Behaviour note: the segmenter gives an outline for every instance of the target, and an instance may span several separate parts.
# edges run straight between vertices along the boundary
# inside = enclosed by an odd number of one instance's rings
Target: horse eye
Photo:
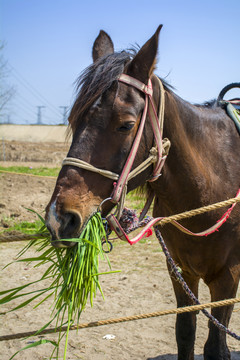
[[[129,131],[134,127],[135,123],[136,122],[127,122],[125,123],[124,123],[121,127],[117,128],[117,131],[123,132],[127,132]]]

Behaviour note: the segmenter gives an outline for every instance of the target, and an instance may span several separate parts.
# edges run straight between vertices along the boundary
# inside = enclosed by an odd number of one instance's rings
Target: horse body
[[[167,93],[166,101],[165,125],[164,129],[165,135],[171,139],[171,148],[168,159],[163,169],[163,175],[160,182],[151,184],[157,197],[154,207],[154,216],[167,216],[233,197],[239,188],[240,166],[237,155],[240,150],[239,136],[232,121],[221,108],[191,105],[171,93]],[[161,231],[169,250],[175,261],[181,267],[183,277],[197,297],[199,279],[202,278],[209,287],[212,301],[234,297],[238,288],[240,265],[240,233],[239,210],[234,212],[218,233],[202,238],[194,238],[179,232],[179,230],[171,226],[163,227]],[[178,316],[176,327],[179,352],[179,359],[193,359],[194,337],[196,322],[196,314],[184,314]],[[225,335],[210,323],[210,335],[205,347],[205,359],[229,359],[230,356],[226,346]],[[222,215],[222,209],[183,221],[183,225],[196,233],[213,225]],[[171,277],[177,300],[178,306],[190,305],[191,301],[176,280]],[[227,307],[223,309],[213,309],[212,314],[227,326],[230,319],[232,307]]]
[[[233,123],[223,110],[214,103],[203,106],[192,105],[178,97],[165,85],[165,108],[163,136],[171,139],[171,149],[161,176],[157,181],[148,183],[148,188],[155,193],[154,216],[167,216],[233,197],[240,186],[240,164],[238,158],[240,151],[239,135]],[[122,53],[113,55],[113,42],[106,33],[101,31],[92,48],[94,63],[85,74],[80,92],[72,109],[69,120],[73,131],[73,139],[68,156],[81,159],[99,168],[109,170],[120,174],[126,160],[137,131],[144,105],[144,97],[137,89],[117,81],[118,76],[123,72],[146,84],[150,76],[152,80],[154,101],[157,109],[160,100],[156,77],[153,73],[158,44],[159,29],[132,59]],[[234,297],[237,290],[240,273],[240,239],[239,210],[235,209],[231,216],[218,232],[202,238],[198,238],[181,233],[170,225],[164,226],[161,231],[174,261],[181,267],[183,277],[197,297],[199,279],[202,278],[209,287],[212,301]],[[112,191],[112,180],[104,178],[100,175],[68,165],[63,167],[60,172],[54,192],[46,211],[46,222],[54,240],[58,240],[59,246],[74,245],[70,243],[62,244],[61,239],[78,236],[89,217],[95,212],[101,201],[109,197]],[[177,316],[176,331],[178,347],[178,359],[190,360],[194,359],[194,347],[196,320],[196,313],[185,313]],[[209,337],[205,346],[204,360],[231,359],[226,343],[226,335],[210,323]],[[184,220],[182,224],[196,233],[211,226],[223,215],[221,209],[206,214]],[[133,167],[137,166],[147,157],[154,140],[153,133],[147,118],[143,135]],[[227,327],[232,311],[231,306],[212,309],[212,314]],[[178,306],[192,304],[178,282],[172,279]],[[129,191],[145,183],[151,176],[152,168],[149,168],[129,182]],[[109,202],[103,205],[103,215],[107,214],[114,205]]]

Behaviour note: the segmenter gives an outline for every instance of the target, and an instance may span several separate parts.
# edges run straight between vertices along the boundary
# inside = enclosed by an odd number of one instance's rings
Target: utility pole
[[[40,125],[42,124],[42,109],[47,107],[45,106],[37,106],[38,110],[37,117],[37,124]]]
[[[60,106],[58,107],[63,109],[63,124],[66,125],[67,123],[67,111],[68,107],[66,106]]]

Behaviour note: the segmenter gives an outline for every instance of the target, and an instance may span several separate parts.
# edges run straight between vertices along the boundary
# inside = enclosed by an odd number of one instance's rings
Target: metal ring
[[[109,198],[104,199],[100,204],[97,209],[97,212],[101,212],[102,208],[102,206],[105,202],[113,200],[112,199],[112,197],[107,197]],[[118,207],[116,209],[114,213],[115,216],[119,208],[120,204],[118,203],[114,205]]]
[[[112,243],[108,240],[107,241],[105,240],[103,241],[102,242],[102,248],[105,253],[110,253],[112,251],[113,247]],[[104,250],[104,245],[107,244],[108,244],[108,250]]]
[[[97,213],[98,212],[100,211],[100,213],[102,209],[102,205],[106,202],[111,200],[113,198],[109,197],[105,199],[104,199],[99,205],[97,209]]]

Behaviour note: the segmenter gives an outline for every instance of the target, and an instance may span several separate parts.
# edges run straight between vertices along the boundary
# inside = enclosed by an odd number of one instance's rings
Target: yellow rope
[[[231,298],[233,299],[228,299],[209,303],[197,305],[188,306],[180,308],[161,311],[145,314],[136,315],[118,318],[114,318],[110,319],[102,320],[70,326],[70,330],[77,330],[85,328],[95,327],[113,324],[144,319],[172,314],[178,314],[187,312],[191,312],[203,310],[205,308],[213,308],[225,306],[234,304],[240,302],[240,298]],[[27,332],[0,336],[0,341],[10,340],[17,339],[25,337],[32,336],[37,333],[37,329],[36,331]],[[54,333],[61,331],[66,331],[68,326],[64,326],[56,329],[54,328],[48,328],[37,334],[40,335]]]
[[[48,235],[39,233],[37,234],[16,234],[12,235],[12,234],[7,235],[6,231],[4,234],[0,234],[0,243],[6,243],[18,241],[29,241],[35,238],[47,238],[45,237]]]
[[[240,202],[240,197],[235,198],[237,197],[227,200],[223,201],[213,204],[202,207],[192,210],[181,213],[167,217],[164,218],[155,224],[165,225],[164,224],[170,223],[174,221],[178,221],[187,218],[202,214],[206,212],[215,210],[224,207],[232,205],[235,203]]]
[[[229,206],[235,203],[240,202],[240,197],[236,197],[238,198],[233,198],[210,205],[206,206],[196,209],[188,211],[178,214],[164,218],[155,224],[157,224],[164,225],[168,223],[170,223],[174,221],[178,221],[186,218],[202,214],[203,213],[214,210],[224,207]],[[43,237],[43,235],[41,234],[27,235],[9,235],[1,234],[0,237],[0,242],[9,242],[18,241],[29,240],[33,237]]]

